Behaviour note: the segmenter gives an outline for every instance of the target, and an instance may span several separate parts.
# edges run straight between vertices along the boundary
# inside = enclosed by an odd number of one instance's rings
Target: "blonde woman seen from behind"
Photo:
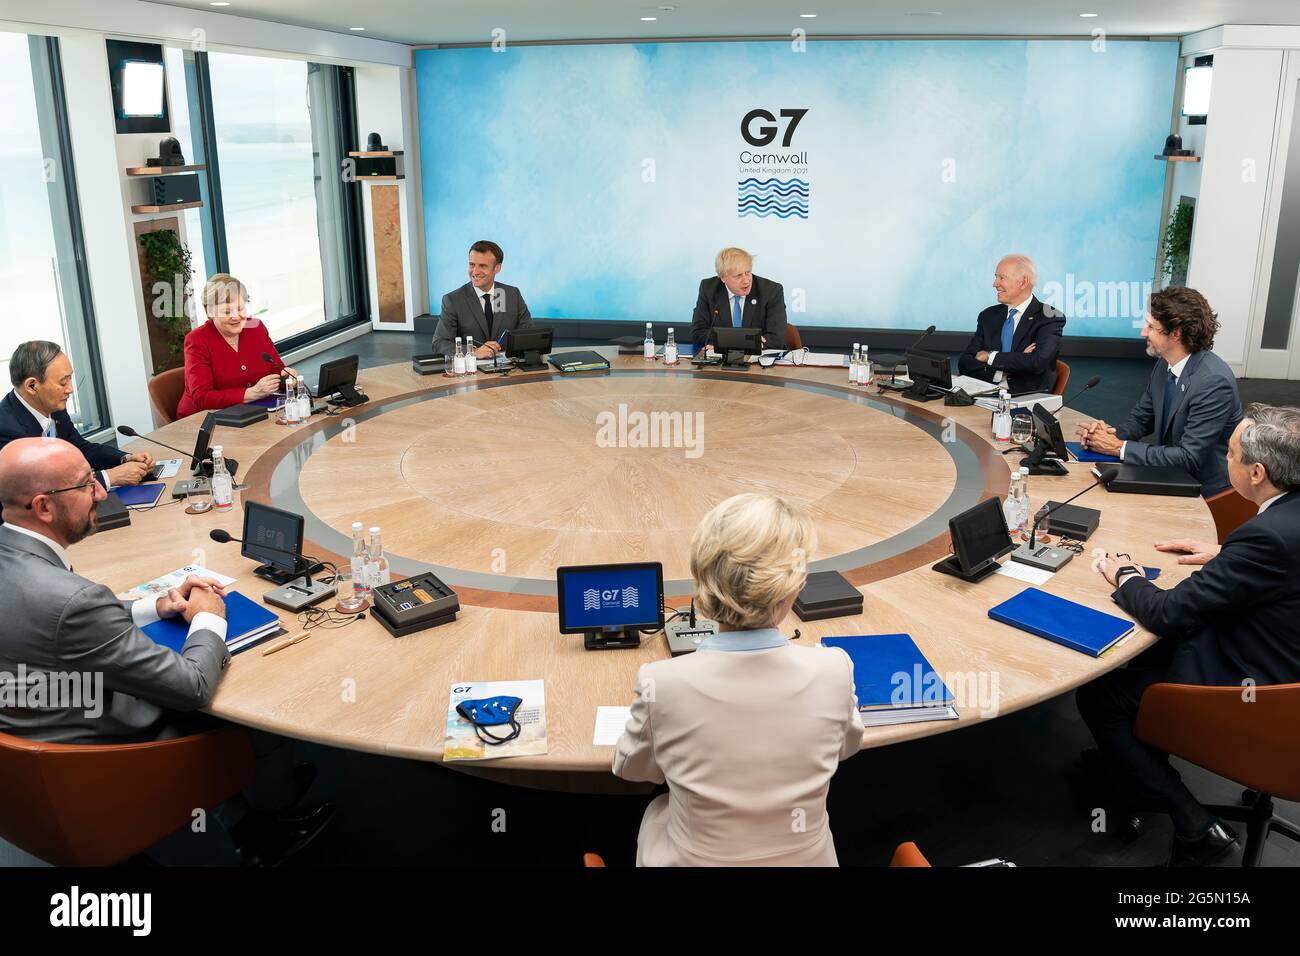
[[[839,762],[861,749],[863,730],[855,699],[851,660],[842,651],[790,644],[778,629],[806,580],[806,562],[817,542],[810,516],[772,494],[744,494],[723,501],[704,517],[691,542],[691,565],[698,613],[720,624],[720,633],[706,640],[693,655],[646,664],[640,669],[630,718],[614,754],[613,773],[626,780],[668,783],[669,793],[653,800],[645,812],[638,838],[637,865],[767,866],[838,865],[826,809],[826,795]]]

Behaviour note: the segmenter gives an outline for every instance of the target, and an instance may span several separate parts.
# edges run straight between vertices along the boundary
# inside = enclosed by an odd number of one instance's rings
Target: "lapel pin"
[[[755,305],[757,304],[757,300],[755,299],[751,299],[750,302],[751,305]]]

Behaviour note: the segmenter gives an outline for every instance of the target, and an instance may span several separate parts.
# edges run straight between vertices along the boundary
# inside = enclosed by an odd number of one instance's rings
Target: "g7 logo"
[[[759,127],[758,136],[751,132],[752,121],[760,118],[774,124],[777,120],[769,111],[760,108],[752,110],[744,116],[741,122],[741,134],[748,143],[754,146],[766,146],[772,143],[776,136],[778,127],[774,125],[766,125]],[[789,147],[796,128],[808,110],[806,107],[801,109],[781,109],[778,114],[784,119],[790,120],[782,139],[782,147]]]

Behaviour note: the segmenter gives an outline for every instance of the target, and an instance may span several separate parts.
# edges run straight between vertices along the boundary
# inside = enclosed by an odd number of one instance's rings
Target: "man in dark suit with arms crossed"
[[[1177,586],[1166,591],[1151,583],[1127,556],[1102,559],[1098,569],[1115,588],[1114,601],[1162,640],[1125,668],[1109,672],[1076,692],[1079,710],[1098,743],[1102,755],[1091,762],[1130,794],[1133,806],[1170,812],[1176,830],[1170,862],[1177,864],[1206,864],[1227,854],[1238,836],[1195,799],[1163,753],[1135,738],[1133,727],[1145,689],[1160,682],[1210,686],[1256,686],[1300,682],[1300,483],[1300,408],[1253,405],[1230,437],[1226,465],[1232,488],[1260,508],[1219,546],[1209,542],[1174,540],[1155,545],[1158,550],[1183,555],[1178,562],[1203,566]]]
[[[756,328],[762,330],[762,348],[786,349],[786,308],[782,285],[752,273],[752,256],[743,249],[729,247],[720,251],[715,258],[716,276],[702,279],[692,318],[692,340],[697,352],[704,348],[712,327],[733,327]]]
[[[1078,426],[1082,445],[1091,450],[1120,457],[1123,462],[1143,466],[1173,466],[1183,469],[1201,482],[1203,496],[1209,497],[1230,487],[1225,459],[1229,437],[1242,417],[1236,379],[1228,365],[1211,351],[1219,323],[1205,298],[1197,290],[1172,286],[1151,295],[1142,334],[1147,343],[1147,354],[1158,359],[1143,395],[1126,422],[1117,428],[1100,421]]]
[[[470,247],[468,262],[469,283],[443,296],[433,344],[434,351],[451,358],[454,354],[456,337],[470,336],[476,341],[475,354],[478,359],[491,359],[503,347],[497,340],[505,330],[531,328],[533,324],[530,312],[518,288],[494,281],[501,269],[504,255],[500,246],[488,240],[479,240]]]
[[[1050,393],[1055,387],[1057,359],[1066,319],[1062,313],[1033,296],[1037,275],[1035,265],[1027,255],[1014,254],[1003,257],[997,265],[994,284],[999,303],[984,310],[978,315],[976,331],[957,363],[962,374],[1004,386],[1011,394]]]

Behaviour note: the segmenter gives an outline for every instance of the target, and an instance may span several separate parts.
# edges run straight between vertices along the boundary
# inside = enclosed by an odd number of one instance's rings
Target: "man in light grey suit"
[[[24,683],[71,687],[75,682],[50,680],[50,675],[86,675],[81,684],[93,695],[97,685],[103,700],[51,701],[44,707],[0,707],[0,730],[20,737],[58,743],[126,742],[153,739],[162,731],[169,708],[186,712],[208,704],[230,657],[224,642],[226,626],[222,592],[217,582],[193,577],[164,597],[133,602],[118,601],[110,590],[73,573],[67,549],[95,530],[95,507],[107,494],[76,447],[59,439],[31,438],[12,441],[0,453],[0,499],[6,520],[0,527],[0,620],[7,622],[0,634],[0,670]],[[153,642],[140,628],[158,619],[182,615],[191,625],[181,654]]]
[[[503,348],[498,338],[507,330],[531,328],[533,324],[529,310],[518,288],[494,281],[503,264],[503,251],[496,243],[481,239],[470,247],[468,263],[469,283],[443,296],[438,323],[433,342],[434,351],[449,357],[454,355],[456,337],[471,337],[475,344],[475,355],[481,359],[491,358]]]
[[[1117,456],[1124,462],[1142,466],[1175,466],[1188,472],[1202,484],[1202,493],[1207,498],[1230,487],[1226,461],[1228,441],[1243,416],[1236,379],[1228,365],[1211,351],[1219,324],[1206,299],[1194,289],[1173,286],[1151,295],[1145,325],[1141,333],[1147,342],[1147,354],[1158,359],[1143,395],[1125,423],[1116,429],[1103,421],[1078,426],[1082,444],[1089,450]]]
[[[201,714],[182,714],[208,705],[231,658],[226,646],[225,594],[218,582],[193,575],[163,597],[122,603],[108,588],[75,574],[68,549],[97,530],[95,507],[107,494],[78,448],[58,438],[19,438],[0,449],[0,500],[5,518],[0,531],[0,659],[0,731],[36,741],[87,744],[142,741],[215,727],[220,722]],[[286,812],[311,782],[299,769],[289,770],[284,741],[265,734],[251,734],[258,760],[256,781],[248,791],[222,805],[216,817],[234,845],[215,852],[237,850],[240,863],[262,865],[278,863],[310,842],[335,811],[330,803],[297,817]],[[179,653],[157,644],[141,629],[157,619],[181,616],[189,623],[188,638]],[[198,847],[184,845],[184,833],[160,843],[163,854],[192,856]],[[211,854],[213,840],[202,851]]]

